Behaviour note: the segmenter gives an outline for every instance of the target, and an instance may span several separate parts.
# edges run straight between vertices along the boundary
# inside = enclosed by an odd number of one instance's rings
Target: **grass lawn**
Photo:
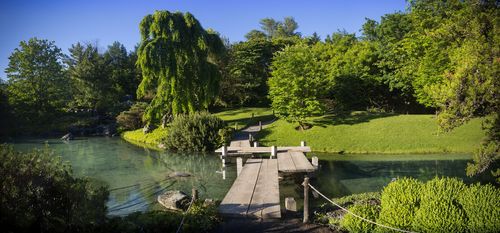
[[[374,114],[363,112],[355,112],[339,116],[328,115],[311,119],[313,127],[305,131],[295,130],[296,125],[280,119],[259,133],[258,138],[261,143],[268,146],[272,145],[285,146],[300,145],[300,141],[306,141],[313,151],[320,152],[349,153],[372,153],[395,154],[418,153],[472,153],[486,133],[481,128],[482,119],[475,119],[449,133],[444,133],[439,131],[434,115],[402,115]]]
[[[151,132],[147,134],[143,134],[143,128],[131,131],[126,131],[121,134],[121,137],[127,141],[133,144],[154,149],[159,149],[158,145],[161,141],[161,139],[165,138],[167,135],[167,129],[161,128],[157,128],[155,129]]]
[[[227,110],[222,112],[214,113],[214,115],[220,118],[226,122],[230,127],[235,127],[236,123],[238,130],[246,127],[250,125],[258,124],[259,121],[268,121],[274,119],[271,109],[267,108],[241,108],[239,109]],[[252,119],[252,112],[255,115]]]

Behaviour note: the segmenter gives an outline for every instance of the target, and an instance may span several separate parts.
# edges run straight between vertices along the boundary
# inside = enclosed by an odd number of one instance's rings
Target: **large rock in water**
[[[65,141],[69,140],[73,140],[74,138],[73,134],[71,133],[69,133],[67,134],[62,137],[61,136],[61,140],[67,140]]]
[[[188,206],[191,198],[184,193],[180,191],[168,191],[158,196],[157,199],[160,204],[169,209],[176,210],[182,210],[187,209]]]

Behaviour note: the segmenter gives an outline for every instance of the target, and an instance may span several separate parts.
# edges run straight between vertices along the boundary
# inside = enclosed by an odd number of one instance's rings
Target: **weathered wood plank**
[[[255,188],[254,194],[247,214],[254,217],[261,218],[281,218],[280,203],[279,194],[278,171],[278,161],[275,159],[265,159],[262,163],[260,172],[257,181]]]
[[[249,140],[234,140],[232,141],[231,142],[229,148],[236,147],[249,147],[251,146]]]
[[[315,171],[315,169],[305,155],[301,152],[290,152],[291,156],[296,168],[296,171],[294,172],[311,172]]]
[[[229,153],[271,153],[272,147],[252,147],[248,146],[238,147],[229,146],[227,149]],[[303,147],[297,146],[299,147],[279,147],[277,148],[278,152],[290,151],[305,152],[311,152],[311,151],[310,147],[306,146],[307,147]],[[222,153],[222,148],[220,148],[215,151],[217,153]]]
[[[279,152],[277,156],[278,164],[278,170],[282,172],[294,172],[296,169],[295,165],[291,157],[291,153],[289,152]]]
[[[222,201],[219,207],[219,211],[221,214],[232,215],[246,215],[251,202],[256,183],[261,166],[262,162],[262,159],[248,159],[240,174],[236,179],[232,186]]]

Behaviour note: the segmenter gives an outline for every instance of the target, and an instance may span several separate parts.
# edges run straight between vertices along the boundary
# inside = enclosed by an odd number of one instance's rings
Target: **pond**
[[[229,164],[227,168],[223,171],[220,159],[215,155],[204,155],[192,153],[187,154],[156,151],[142,148],[128,143],[119,138],[97,138],[80,138],[66,143],[58,139],[43,139],[19,140],[14,143],[15,148],[24,151],[43,147],[47,144],[59,155],[71,164],[75,175],[90,177],[105,183],[110,187],[110,198],[107,204],[110,215],[123,215],[136,211],[144,211],[150,209],[160,208],[156,200],[156,196],[167,190],[180,190],[190,194],[192,187],[198,188],[201,198],[209,198],[221,200],[229,189],[237,175],[234,163]],[[467,183],[479,182],[486,183],[493,181],[488,174],[478,177],[470,178],[465,175],[465,167],[471,156],[464,154],[411,155],[346,155],[311,153],[307,157],[318,156],[320,166],[318,171],[312,179],[312,184],[329,197],[338,197],[355,193],[379,191],[394,178],[403,177],[413,177],[423,181],[439,176],[460,177]],[[280,192],[282,205],[285,197],[295,197],[300,209],[302,205],[303,188],[300,184],[304,176],[287,176],[280,183]],[[175,172],[190,173],[190,177],[170,177]],[[312,199],[316,206],[324,202],[319,199]]]

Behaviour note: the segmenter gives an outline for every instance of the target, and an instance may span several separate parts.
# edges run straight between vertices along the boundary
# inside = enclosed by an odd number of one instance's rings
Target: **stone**
[[[157,197],[157,201],[163,206],[168,209],[177,210],[185,210],[188,206],[190,202],[190,197],[188,196],[184,193],[180,191],[176,190],[177,191],[168,191],[162,194]]]
[[[205,199],[203,205],[205,207],[213,205],[215,205],[215,203],[213,199]]]
[[[74,137],[72,133],[68,133],[62,137],[61,136],[61,140],[67,140],[65,141],[72,140],[74,139]]]
[[[183,172],[179,172],[175,171],[177,172],[173,172],[168,175],[168,177],[172,178],[179,177],[188,177],[193,176],[189,173]]]
[[[293,197],[286,197],[285,200],[285,209],[288,211],[296,212],[297,211],[297,207],[296,202]]]

